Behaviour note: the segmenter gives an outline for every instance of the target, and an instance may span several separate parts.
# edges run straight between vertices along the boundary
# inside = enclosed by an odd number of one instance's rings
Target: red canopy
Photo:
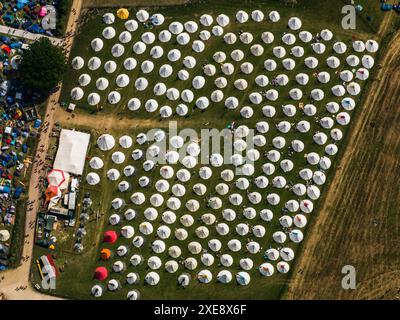
[[[104,233],[103,242],[112,243],[110,244],[115,243],[118,238],[117,232],[109,230],[111,231],[107,231]]]
[[[98,280],[102,281],[106,279],[108,276],[108,272],[106,268],[104,267],[98,267],[95,269],[95,273],[94,277]]]
[[[60,187],[65,181],[65,175],[63,171],[58,169],[52,169],[48,175],[47,178],[49,185]]]
[[[10,54],[11,50],[11,48],[6,45],[4,45],[0,47],[5,53]]]
[[[50,201],[53,197],[57,196],[59,192],[59,190],[57,186],[48,186],[48,187],[45,192],[46,199],[46,203]]]

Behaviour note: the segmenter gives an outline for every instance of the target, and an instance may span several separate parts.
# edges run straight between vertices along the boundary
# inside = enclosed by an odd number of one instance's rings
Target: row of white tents
[[[220,90],[228,86],[227,79],[223,76],[215,79],[216,90],[211,93],[210,97],[196,97],[190,89],[184,89],[181,94],[176,88],[167,88],[165,84],[161,82],[154,85],[153,90],[156,95],[160,96],[164,95],[172,102],[182,98],[182,103],[175,109],[178,114],[184,116],[188,114],[188,106],[184,104],[194,102],[199,109],[205,109],[213,102],[220,102],[224,100],[224,93]],[[362,81],[367,79],[369,75],[368,68],[372,67],[374,63],[373,57],[365,54],[361,59],[363,66],[356,71],[345,70],[340,73],[340,77],[347,85],[336,85],[332,87],[332,93],[339,97],[343,96],[346,92],[351,95],[358,95],[361,88],[357,82],[349,82],[355,78]],[[195,32],[197,24],[191,20],[186,23],[172,22],[169,29],[179,36]],[[222,64],[220,68],[224,75],[231,75],[236,71],[232,63],[225,62],[226,56],[225,51],[218,51],[213,56],[215,61]],[[153,43],[157,37],[152,33],[148,31],[143,33],[142,40],[133,45],[133,50],[137,55],[145,52],[147,44]],[[358,40],[353,42],[353,48],[356,53],[365,51],[374,52],[379,48],[375,40],[369,40],[365,43]],[[149,83],[146,77],[140,77],[135,80],[134,86],[139,92],[148,89]],[[130,77],[123,73],[118,75],[115,81],[117,87],[124,88],[130,84]],[[107,101],[111,104],[118,104],[122,99],[121,95],[116,89],[108,93]],[[192,80],[193,89],[202,89],[207,81],[203,76],[197,75]],[[141,61],[141,70],[144,75],[154,70],[154,63],[150,60]],[[160,77],[170,77],[173,73],[172,65],[164,64],[159,69]],[[102,101],[99,93],[93,92],[86,97],[89,105],[97,105]],[[173,62],[179,60],[182,55],[180,49],[170,49],[167,55],[169,60]],[[302,88],[292,88],[289,93],[290,98],[296,101],[303,98]],[[234,87],[238,90],[245,90],[249,87],[246,79],[241,78],[234,80]],[[128,70],[133,70],[139,64],[135,58],[131,57],[124,60],[124,67]],[[346,52],[348,46],[342,42],[335,42],[332,47],[337,54],[342,54]],[[102,77],[96,80],[96,87],[100,90],[106,90],[110,85],[108,79]],[[184,67],[190,69],[197,64],[195,56],[186,56],[183,60]],[[159,110],[161,117],[166,118],[173,116],[173,109],[169,106],[162,106]],[[81,87],[75,87],[71,92],[72,99],[81,100],[85,94]],[[272,51],[275,57],[283,59],[286,54],[286,49],[281,46],[275,46]],[[263,97],[259,92],[254,92],[249,95],[249,102],[256,104],[263,102]],[[160,58],[164,53],[164,49],[160,46],[153,46],[149,54],[155,58]],[[279,98],[279,93],[275,88],[266,92],[264,96],[267,100],[274,101]],[[150,100],[145,103],[145,110],[152,113],[158,109],[157,100]],[[250,74],[255,67],[249,62],[243,62],[240,67],[242,74]],[[281,38],[284,44],[294,44],[297,36],[292,33],[287,33]],[[113,46],[112,53],[117,57],[123,55],[125,51],[123,44],[118,43]],[[318,59],[311,56],[304,60],[305,65],[311,69],[318,67]],[[338,69],[341,60],[334,56],[330,56],[326,62],[331,68]],[[106,73],[113,73],[117,68],[116,61],[108,60],[104,66]],[[203,69],[205,76],[212,76],[216,74],[216,66],[208,63]],[[139,99],[135,98],[128,101],[128,108],[135,111],[139,109],[142,103]],[[314,89],[311,94],[311,98],[317,101],[324,99],[325,93],[320,89]],[[261,73],[257,78],[256,83],[261,87],[267,86],[271,80]],[[85,72],[79,78],[79,84],[83,87],[88,85],[91,81],[91,76]],[[291,70],[296,66],[296,62],[291,58],[286,58],[281,62],[287,70]],[[101,64],[100,58],[92,57],[88,63],[89,69],[98,69]],[[296,81],[301,85],[306,85],[310,78],[307,74],[301,73],[296,76]],[[81,69],[85,63],[82,57],[75,57],[72,62],[73,69]],[[313,40],[312,34],[306,31],[301,31],[298,36],[304,43]],[[322,83],[330,82],[331,75],[327,72],[319,72],[317,78]],[[284,73],[274,79],[279,85],[284,86],[289,83],[289,79]],[[318,54],[325,52],[326,45],[320,42],[312,45],[314,52]],[[253,116],[254,110],[248,106],[241,109],[241,114],[245,119]],[[102,35],[109,39],[117,33],[112,26],[107,26]],[[347,63],[352,66],[358,65],[360,60],[356,55],[352,54],[346,58]],[[262,37],[263,43],[273,43],[274,35],[269,32],[263,32]],[[244,55],[242,50],[237,49],[232,51],[231,56],[236,61],[243,59]],[[264,65],[267,70],[274,70],[278,64],[272,59],[266,59]],[[293,57],[304,55],[304,49],[300,46],[294,46],[291,51]],[[252,54],[259,55],[264,52],[264,48],[260,44],[256,44],[251,47]],[[253,36],[250,32],[243,32],[240,36],[241,40],[247,43],[252,42]],[[332,32],[326,29],[320,32],[321,38],[328,42],[333,36]],[[178,77],[183,80],[187,80],[191,77],[187,69],[183,69],[178,71]],[[235,108],[235,97],[226,97],[224,103],[227,108]],[[201,40],[194,40],[193,45],[202,51],[206,47]],[[92,42],[95,48],[102,48],[103,44],[101,38],[97,38]],[[234,43],[235,34],[226,34],[225,40],[229,39],[230,44]],[[126,30],[120,33],[120,37],[125,41],[130,33]],[[290,18],[289,24],[299,25],[299,18]],[[241,22],[244,16],[240,12]],[[191,32],[185,33],[186,29]]]
[[[197,159],[202,150],[197,142],[191,141],[188,145],[180,136],[170,136],[162,129],[151,135],[141,132],[134,138],[126,134],[117,140],[110,134],[102,134],[97,141],[97,146],[105,154],[89,159],[90,170],[85,180],[95,186],[103,176],[118,189],[118,193],[111,202],[110,225],[119,229],[122,239],[111,268],[115,273],[125,273],[129,267],[144,264],[150,269],[142,280],[149,285],[158,285],[162,268],[172,274],[183,268],[189,271],[196,270],[197,280],[203,283],[236,281],[239,285],[248,285],[251,281],[249,272],[261,254],[266,262],[256,267],[263,276],[289,272],[289,263],[295,256],[293,246],[304,239],[302,228],[306,226],[309,215],[314,209],[314,201],[320,197],[321,187],[326,181],[326,171],[332,166],[331,159],[338,151],[337,142],[343,138],[341,127],[348,125],[351,119],[350,111],[355,108],[355,100],[348,96],[357,96],[361,90],[360,83],[369,77],[369,70],[375,63],[370,53],[377,52],[379,45],[373,40],[352,42],[352,53],[346,56],[348,45],[339,41],[328,44],[333,38],[333,33],[325,28],[317,35],[323,40],[318,43],[309,31],[300,31],[303,23],[296,16],[288,20],[289,31],[281,37],[283,45],[271,46],[276,36],[268,31],[263,32],[259,43],[254,43],[256,37],[246,30],[239,35],[223,30],[231,23],[245,24],[249,21],[280,21],[279,13],[273,11],[267,15],[258,9],[248,13],[240,10],[235,17],[202,15],[198,21],[172,22],[157,34],[150,31],[143,32],[132,48],[135,57],[128,57],[123,62],[124,70],[129,71],[140,68],[141,74],[133,80],[126,72],[115,76],[115,86],[122,88],[132,85],[139,91],[147,90],[157,96],[165,96],[170,101],[182,101],[175,110],[178,115],[186,115],[192,103],[204,110],[213,102],[223,102],[227,109],[239,109],[239,99],[233,96],[224,97],[223,89],[233,86],[239,92],[248,90],[248,106],[240,106],[240,113],[246,120],[254,115],[254,106],[266,118],[250,128],[243,124],[233,130],[234,138],[231,144],[236,153],[225,160],[222,153],[212,153],[205,164]],[[244,50],[230,47],[238,42],[249,45],[250,55],[261,57],[269,48],[274,56],[264,61],[264,69],[268,72],[276,71],[280,62],[285,70],[291,71],[301,63],[316,74],[298,73],[292,80],[284,73],[272,76],[261,73],[256,76],[255,84],[265,92],[251,90],[247,75],[254,73],[255,66],[246,60]],[[230,51],[221,49],[212,55],[213,62],[203,65],[202,74],[191,76],[190,71],[197,65],[196,54],[205,50],[210,36],[220,36]],[[322,103],[327,116],[317,117],[318,107],[312,103],[296,106],[294,102],[309,97],[316,101],[323,101],[330,93],[316,87],[308,94],[303,93],[302,86],[306,85],[314,78],[322,85],[332,82],[331,93],[342,100]],[[132,19],[125,23],[125,30],[118,35],[118,42],[112,46],[111,55],[116,58],[122,57],[128,51],[124,46],[132,41],[132,33],[138,31],[139,23]],[[139,98],[131,98],[127,104],[129,109],[135,111],[143,108],[148,112],[159,111],[161,116],[167,118],[173,115],[172,107],[165,105],[160,107],[155,97],[142,102]],[[279,88],[291,84],[290,79],[297,83],[286,93],[292,101],[280,107],[262,104],[266,101],[276,101],[281,93]],[[105,14],[104,21],[107,25],[101,36],[107,41],[117,37],[113,14]],[[93,82],[88,72],[79,77],[79,87],[74,88],[70,96],[81,99],[86,95],[82,88]],[[136,17],[139,22],[150,20],[157,26],[164,25],[166,19],[161,15],[151,15],[140,9]],[[151,86],[145,75],[156,71],[154,60],[163,57],[169,60],[158,69],[161,81]],[[114,291],[123,287],[121,282],[111,278],[106,287],[95,285],[92,289],[92,295],[101,296],[104,289]],[[191,79],[187,89],[168,88],[162,80],[176,75],[182,82]],[[270,132],[270,120],[280,112],[286,117],[275,123],[276,135],[267,141],[266,135]],[[211,76],[215,89],[209,96],[196,96],[196,90],[203,89]],[[312,141],[323,148],[321,153],[306,151],[306,137],[312,137]],[[110,104],[118,104],[123,98],[117,89],[109,92],[107,99]],[[303,163],[282,156],[286,147],[292,153],[304,154]],[[121,69],[115,60],[109,60],[104,65],[107,75]],[[111,81],[104,77],[96,79],[96,88],[101,91],[109,88]],[[87,63],[89,70],[98,70],[102,65],[102,60],[93,56]],[[127,284],[137,284],[141,282],[138,272],[129,272],[126,277]],[[177,277],[179,285],[188,286],[192,279],[191,274],[183,273]],[[104,40],[96,37],[91,44],[93,51],[103,50]],[[100,94],[93,92],[88,95],[88,103],[94,105],[101,102]],[[316,42],[310,46],[315,56],[304,56],[305,50],[298,40],[305,43]],[[74,69],[79,70],[85,67],[85,61],[77,56],[72,63]],[[219,264],[224,268],[213,275],[209,269],[195,270]],[[163,45],[173,39],[177,41],[176,48],[167,51]],[[287,139],[285,135],[290,132],[304,134],[304,138]],[[153,45],[149,50],[151,59],[141,61],[137,58]],[[301,112],[307,118],[291,123],[290,118]],[[182,59],[183,68],[175,72],[171,64]],[[272,234],[267,234],[267,225],[274,221],[278,222]],[[127,299],[136,299],[140,296],[138,291],[130,290]],[[286,174],[297,171],[297,181],[292,183]],[[114,166],[105,171],[104,163],[109,156]],[[237,265],[241,270],[234,275],[226,268]],[[150,254],[145,257],[137,253],[146,246]],[[258,211],[253,207],[264,202],[268,208]],[[320,67],[326,64],[331,71],[314,72]],[[217,185],[209,185],[207,181],[217,175]],[[187,244],[189,232],[194,232],[195,238]],[[168,247],[166,242],[171,239],[177,240],[174,245]],[[328,58],[317,58],[328,52],[333,52]],[[188,251],[191,256],[182,258],[182,251]],[[149,235],[156,235],[156,240],[148,242]],[[185,209],[185,214],[179,216],[176,211]],[[184,47],[193,52],[189,55],[184,53]],[[168,253],[169,258],[161,259],[162,253]],[[193,177],[200,178],[196,183],[190,183]],[[233,258],[237,252],[243,253],[240,258]],[[260,166],[262,173],[256,176],[255,172]],[[228,81],[238,70],[239,76]],[[183,201],[183,197],[190,192],[191,196]],[[198,32],[200,39],[191,39]],[[283,197],[283,193],[290,193],[290,198]],[[217,193],[206,198],[208,192]],[[267,251],[261,246],[270,245]],[[250,136],[251,129],[257,134]],[[230,168],[221,168],[228,163]]]
[[[160,26],[165,22],[165,18],[162,14],[158,13],[151,16],[146,10],[139,10],[136,14],[137,20],[131,19],[125,22],[125,28],[129,34],[123,32],[119,39],[125,40],[130,37],[129,32],[133,32],[137,31],[139,25],[137,21],[142,22],[149,20],[156,26]],[[167,34],[172,34],[176,35],[190,33],[188,34],[196,33],[199,28],[199,24],[194,21],[188,21],[184,23],[177,21],[172,21],[168,27]],[[202,27],[209,27],[216,23],[215,27],[219,27],[223,28],[228,26],[231,22],[231,18],[225,14],[220,14],[214,19],[210,14],[204,14],[199,17],[199,22]],[[235,16],[235,22],[242,24],[248,22],[250,17],[253,22],[263,22],[268,17],[260,10],[253,10],[250,14],[242,10],[238,10]],[[377,51],[379,47],[378,43],[374,40],[369,40],[365,43],[357,39],[353,45],[354,49],[358,52],[362,52],[365,50],[372,53]],[[103,21],[107,26],[104,30],[103,35],[106,39],[110,39],[114,37],[116,33],[114,28],[110,26],[115,22],[115,17],[113,13],[108,13],[103,16]],[[288,21],[287,25],[291,30],[296,31],[300,30],[302,26],[302,22],[300,18],[296,17],[291,17]],[[319,34],[322,40],[329,41],[333,38],[333,34],[329,29],[324,29]],[[306,31],[300,31],[299,36],[302,41],[309,42],[312,40],[312,35]],[[268,15],[269,20],[277,23],[280,19],[280,14],[276,11],[271,11]],[[150,36],[151,32],[145,32],[145,39],[151,40],[156,37]],[[247,37],[246,32],[244,32],[243,38]],[[285,35],[283,37],[291,37],[289,32],[289,36]],[[165,38],[165,32],[162,38]]]
[[[231,271],[227,270],[222,270],[217,273],[214,280],[211,270],[203,269],[197,273],[196,277],[199,282],[205,284],[213,282],[218,282],[223,284],[227,284],[233,282],[233,276]],[[235,279],[237,284],[243,286],[249,285],[251,281],[251,277],[249,273],[245,271],[240,271],[235,274]],[[154,271],[150,271],[145,275],[144,280],[145,283],[151,286],[156,286],[160,281],[160,274]],[[266,261],[258,267],[260,275],[268,277],[274,274],[274,266]],[[182,273],[177,277],[177,282],[180,286],[185,287],[189,286],[192,281],[191,275],[187,273]],[[115,279],[112,279],[108,281],[106,288],[110,291],[116,291],[122,288],[121,282]],[[140,278],[137,273],[131,272],[126,277],[126,283],[132,285],[140,282]],[[91,292],[94,297],[101,297],[105,288],[101,285],[97,284],[92,287]],[[287,273],[289,270],[289,264],[281,260],[276,266],[279,273]],[[127,297],[128,300],[135,300],[139,299],[140,295],[138,290],[135,289],[128,292]],[[178,264],[176,261],[172,260],[166,263],[166,271],[177,270]]]

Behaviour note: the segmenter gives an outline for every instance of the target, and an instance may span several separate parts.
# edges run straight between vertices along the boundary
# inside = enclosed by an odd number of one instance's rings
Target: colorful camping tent
[[[11,50],[11,49],[10,47],[6,45],[2,45],[1,47],[0,45],[0,49],[7,54],[10,54]]]
[[[16,5],[17,9],[21,10],[29,1],[27,0],[17,0],[17,4]]]
[[[60,195],[60,192],[58,187],[53,185],[51,185],[46,189],[45,194],[46,199],[45,201],[46,203],[50,201],[53,198]]]
[[[51,170],[47,177],[47,180],[50,186],[54,186],[59,187],[66,181],[64,172],[62,170],[56,169],[52,169],[54,170]]]
[[[129,18],[129,12],[126,8],[122,8],[117,11],[117,17],[123,20],[125,20]]]
[[[45,6],[41,7],[41,8],[39,12],[39,16],[41,17],[45,17],[47,14],[47,10],[46,6]]]
[[[101,258],[103,260],[107,260],[109,259],[111,255],[111,251],[108,249],[104,249],[106,248],[102,249],[100,252]]]
[[[10,236],[10,234],[8,230],[0,230],[0,241],[3,241],[4,242],[9,240]]]
[[[104,267],[97,267],[95,270],[95,272],[94,277],[98,280],[102,281],[106,279],[108,276],[108,272],[106,268]]]
[[[104,232],[103,242],[110,243],[115,243],[118,238],[118,236],[116,232],[111,230]]]

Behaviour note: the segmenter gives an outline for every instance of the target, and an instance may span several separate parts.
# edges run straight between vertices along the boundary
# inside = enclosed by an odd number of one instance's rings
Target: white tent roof
[[[106,24],[111,24],[115,22],[115,15],[112,13],[107,13],[103,15],[103,22]]]
[[[312,46],[312,47],[315,53],[320,54],[324,53],[326,49],[326,46],[322,43],[317,43]]]
[[[118,103],[121,99],[121,97],[120,93],[116,91],[113,91],[109,93],[108,97],[108,101],[110,104],[114,104]]]
[[[285,48],[281,46],[278,46],[273,48],[273,54],[278,58],[283,58],[286,54],[286,50]]]
[[[78,56],[76,57],[74,57],[71,64],[73,68],[73,69],[77,70],[81,69],[84,65],[84,59],[82,57]]]
[[[111,39],[115,37],[116,33],[115,29],[112,27],[107,27],[103,30],[102,34],[105,39]]]
[[[186,23],[185,21],[184,27],[187,32],[191,33],[195,33],[198,29],[198,24],[194,21],[187,21]]]
[[[289,19],[288,24],[289,28],[293,30],[299,30],[301,28],[302,24],[301,20],[300,19],[296,17],[293,17]]]
[[[230,44],[234,44],[237,40],[237,36],[233,33],[229,32],[230,33],[225,34],[224,39],[225,43]]]
[[[100,58],[96,57],[91,57],[93,58],[90,58],[87,65],[88,65],[89,70],[96,70],[100,67],[101,63],[101,62]]]
[[[138,24],[136,20],[130,19],[131,20],[127,20],[124,25],[125,25],[126,30],[132,32],[136,31],[138,27]]]
[[[224,14],[221,14],[217,16],[216,20],[218,24],[222,27],[226,27],[229,24],[230,20],[228,16]]]
[[[100,95],[97,93],[90,93],[88,96],[87,100],[88,104],[93,106],[98,104],[100,101]]]
[[[264,276],[272,276],[274,272],[274,267],[269,263],[264,263],[260,265],[259,269],[260,273]]]
[[[149,14],[146,10],[142,9],[138,11],[137,10],[136,17],[139,22],[144,22],[148,20],[149,18]]]
[[[352,67],[353,67],[357,66],[360,62],[360,59],[355,55],[349,55],[346,59],[347,64]]]
[[[280,19],[280,14],[276,11],[271,11],[269,14],[269,19],[273,22],[278,22]]]
[[[222,217],[227,221],[232,221],[236,219],[236,215],[235,211],[234,211],[231,209],[226,209],[222,211]]]
[[[125,50],[124,46],[120,44],[115,44],[112,48],[111,50],[113,57],[120,57],[124,54]]]
[[[94,169],[101,169],[103,166],[104,165],[103,160],[98,157],[93,157],[89,162],[90,167]]]
[[[133,51],[137,54],[141,54],[145,52],[146,48],[146,44],[143,42],[140,41],[136,42],[133,46]]]
[[[354,51],[359,52],[363,52],[365,50],[365,46],[364,42],[360,41],[361,40],[358,40],[354,41],[352,45],[354,50]]]
[[[236,20],[240,23],[244,23],[248,21],[249,17],[249,16],[245,11],[241,10],[239,10],[236,14]]]
[[[153,14],[150,18],[150,19],[153,24],[154,25],[158,26],[164,23],[165,19],[164,15],[163,15],[159,13],[155,13],[157,14]]]
[[[178,71],[178,78],[183,81],[188,80],[190,75],[189,76],[189,72],[186,70],[182,69]]]
[[[275,261],[278,260],[279,256],[279,251],[273,248],[271,248],[266,251],[265,250],[265,254],[269,260]]]
[[[268,71],[273,71],[277,68],[277,64],[274,60],[270,59],[268,59],[264,61],[264,68]]]
[[[342,42],[336,42],[333,46],[334,51],[339,54],[344,54],[342,53],[346,52],[347,48],[346,44]]]
[[[160,42],[165,43],[169,41],[170,41],[171,37],[172,37],[171,32],[170,32],[167,30],[162,30],[159,34],[158,38]]]
[[[76,87],[71,90],[71,94],[70,94],[72,99],[74,100],[78,100],[82,99],[83,95],[84,95],[84,91],[80,87]]]
[[[252,10],[251,16],[253,21],[258,22],[259,22],[263,21],[264,17],[264,13],[262,11],[258,10],[254,10],[253,12]]]
[[[102,91],[106,89],[108,87],[109,83],[109,82],[106,78],[100,77],[102,78],[97,79],[96,84],[97,89]],[[100,100],[101,99],[97,100],[100,101]],[[96,104],[99,102],[95,103]]]
[[[202,25],[205,26],[211,26],[212,22],[213,24],[213,19],[211,15],[207,14],[203,14],[200,18],[199,20]]]
[[[107,61],[104,65],[104,69],[107,73],[111,74],[110,73],[116,72],[115,71],[117,67],[116,63],[114,62],[116,61],[109,60],[111,61]]]
[[[97,52],[101,50],[102,49],[103,49],[104,44],[103,40],[100,39],[100,38],[96,38],[92,40],[91,44],[93,51]]]
[[[250,44],[253,40],[254,39],[253,35],[249,32],[244,32],[240,34],[240,38],[241,42],[243,42],[245,44]]]
[[[299,34],[299,38],[305,43],[307,43],[311,41],[313,37],[312,38],[312,34],[308,31],[301,31]]]
[[[293,56],[298,57],[302,57],[304,54],[304,48],[300,46],[296,46],[291,49],[291,54],[292,52]]]
[[[111,169],[107,171],[107,177],[112,181],[113,181],[117,180],[120,176],[120,174],[118,170],[114,169]]]
[[[146,74],[152,72],[154,68],[154,64],[153,62],[149,60],[144,60],[146,61],[143,61],[141,65],[141,69],[142,73]]]
[[[157,285],[160,280],[160,277],[158,273],[154,272],[149,272],[145,277],[145,281],[150,285]]]
[[[290,33],[287,33],[282,36],[282,40],[285,44],[289,45],[293,45],[296,41],[296,38],[294,34]]]
[[[230,271],[226,270],[221,270],[217,275],[217,280],[220,282],[225,284],[231,282],[232,280],[232,273]]]
[[[55,161],[54,162],[54,167],[75,175],[82,175],[85,163],[85,160],[90,139],[90,134],[85,133],[77,131],[62,129],[60,134],[60,138],[59,145]]]
[[[169,26],[169,31],[174,34],[177,35],[183,32],[184,28],[183,24],[181,22],[173,21]]]
[[[374,58],[369,55],[364,55],[362,58],[362,64],[365,68],[369,69],[373,67],[374,63]]]
[[[366,50],[369,52],[373,53],[377,51],[379,47],[378,43],[374,40],[367,40],[366,43]]]
[[[101,297],[103,293],[103,288],[99,285],[94,285],[91,290],[92,295],[95,297]]]
[[[322,31],[321,29],[320,35],[322,39],[326,41],[330,41],[332,39],[333,35],[333,33],[328,29],[323,29]]]

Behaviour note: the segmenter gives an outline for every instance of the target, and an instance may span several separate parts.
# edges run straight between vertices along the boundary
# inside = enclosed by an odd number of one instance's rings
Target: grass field
[[[399,299],[400,288],[398,263],[399,221],[398,211],[399,191],[399,176],[398,171],[400,146],[397,101],[399,97],[398,86],[400,60],[397,54],[400,43],[400,33],[396,32],[394,37],[382,55],[384,66],[378,73],[376,79],[371,85],[371,97],[365,102],[365,112],[360,112],[356,130],[352,136],[334,179],[321,208],[319,218],[311,228],[321,231],[311,235],[304,244],[309,249],[298,263],[297,271],[302,271],[295,274],[288,286],[284,297],[292,299]],[[357,290],[343,290],[340,285],[342,276],[341,269],[346,264],[353,265],[356,270]],[[398,22],[394,30],[398,30]]]
[[[122,170],[123,165],[117,166],[111,163],[110,156],[117,148],[103,154],[94,145],[98,135],[105,132],[103,128],[86,128],[80,128],[92,132],[92,143],[89,156],[101,156],[105,161],[105,168],[101,171],[102,182],[93,188],[83,183],[80,196],[89,191],[95,200],[94,211],[99,210],[103,215],[100,221],[91,221],[88,226],[88,233],[83,254],[77,254],[72,251],[73,241],[61,232],[56,251],[57,257],[56,263],[60,265],[67,261],[67,266],[58,281],[55,294],[71,298],[90,298],[90,287],[95,283],[92,279],[94,267],[103,263],[98,260],[100,250],[103,246],[99,242],[103,230],[114,229],[118,231],[120,227],[110,227],[106,221],[111,213],[110,204],[113,198],[122,194],[116,191],[116,183],[109,183],[105,175],[108,168],[115,167]],[[257,299],[275,299],[280,297],[283,288],[290,274],[285,275],[277,274],[270,278],[262,278],[255,268],[250,271],[252,282],[248,287],[239,287],[233,282],[228,285],[215,284],[201,285],[194,281],[186,291],[176,286],[177,273],[171,275],[163,271],[160,284],[154,288],[147,286],[137,286],[143,298],[186,299],[206,298],[213,299],[236,299],[240,298]],[[282,21],[275,25],[268,25],[268,30],[273,31],[277,40],[283,35],[288,18],[293,15],[299,16],[303,22],[303,29],[316,33],[324,28],[329,28],[335,33],[335,40],[343,41],[351,48],[351,37],[338,28],[337,21],[340,16],[340,11],[335,15],[331,2],[310,2],[306,5],[280,10]],[[119,91],[123,98],[116,108],[104,103],[104,110],[100,112],[89,108],[86,104],[78,105],[76,117],[94,114],[112,119],[112,127],[108,127],[107,132],[112,134],[117,138],[123,134],[128,134],[133,137],[145,129],[140,127],[140,121],[146,121],[150,127],[167,127],[168,121],[159,121],[159,116],[141,112],[134,113],[126,109],[125,105],[132,96],[130,88]],[[199,129],[206,125],[221,129],[233,121],[253,127],[257,121],[264,120],[261,111],[255,108],[255,114],[251,119],[243,120],[237,110],[226,112],[221,102],[214,105],[203,113],[196,109],[187,119],[179,119],[179,129],[187,127]],[[207,10],[202,10],[204,3],[181,7],[170,7],[157,10],[167,16],[182,21],[198,18],[202,13],[217,14],[223,12],[233,18],[238,8],[252,10],[263,5],[263,1],[247,1],[228,6],[222,1],[217,4],[208,3]],[[80,55],[86,60],[93,55],[88,47],[92,38],[100,35],[104,26],[101,22],[101,14],[95,17],[88,15],[86,24],[81,30],[71,56]],[[303,101],[309,104],[308,96],[311,90],[317,87],[323,89],[326,94],[325,99],[318,103],[317,117],[331,115],[324,109],[324,103],[332,100],[341,101],[330,93],[330,84],[322,85],[310,75],[310,83],[303,88],[304,96]],[[289,81],[289,86],[277,88],[281,97],[273,103],[277,108],[277,114],[272,121],[268,120],[271,128],[267,136],[270,140],[279,134],[274,125],[285,118],[279,106],[290,102],[287,97],[289,89],[294,87]],[[246,51],[246,60],[254,63],[255,69],[251,76],[242,75],[251,85],[254,81],[254,76],[262,73],[264,60],[272,55],[267,50],[262,58],[247,56],[248,49],[241,43],[234,47]],[[201,74],[201,63],[211,62],[212,53],[221,49],[222,40],[215,40],[207,44],[207,50],[202,54],[197,55],[198,65],[190,74]],[[292,131],[284,136],[288,141],[298,138],[305,142],[305,151],[323,154],[323,147],[312,143],[311,134],[306,139],[300,133]],[[84,70],[66,72],[63,88],[62,101],[69,101],[69,91],[76,86],[77,78]],[[279,229],[278,210],[276,215],[272,223],[268,225],[266,235],[261,243],[265,250],[271,243],[271,233]],[[224,96],[236,95],[239,99],[241,105],[245,105],[247,94],[255,90],[252,85],[242,94],[229,85]],[[123,128],[124,119],[138,120],[138,129],[117,129],[115,123],[119,120]],[[105,294],[104,298],[111,299],[124,298],[129,288],[125,284],[122,290],[115,294]],[[255,23],[249,22],[246,27],[257,39],[263,31]],[[306,161],[301,154],[289,158],[301,168],[306,166]],[[182,90],[184,85],[170,79],[162,79],[168,88],[172,86]],[[292,80],[297,73],[304,71],[303,64],[298,63],[295,69],[286,73]],[[105,48],[98,55],[104,62],[111,47],[109,43],[105,42]],[[297,170],[284,175],[288,181],[298,182]],[[316,20],[317,13],[322,11],[331,12],[326,21]],[[210,81],[204,88],[199,91],[198,95],[209,95],[212,86]],[[310,117],[311,127],[310,132],[323,131]],[[281,204],[292,198],[290,194],[281,192]],[[141,276],[141,284],[146,271],[145,267],[134,268]],[[369,37],[369,25],[359,33],[362,38]],[[326,53],[317,57],[322,61],[333,53],[329,47]],[[210,190],[219,181],[213,177],[207,184]],[[295,123],[304,118],[299,112],[290,121]],[[158,76],[147,77],[151,85],[159,81]],[[200,180],[197,178],[187,184],[187,191]],[[310,46],[305,46],[305,56],[313,55]],[[242,27],[232,24],[229,31],[239,31]],[[267,151],[272,146],[269,141],[259,152]],[[112,273],[112,278],[119,279],[123,283],[124,276]],[[263,261],[261,256],[253,258],[256,266]],[[318,71],[328,71],[328,67],[321,63]],[[281,153],[283,159],[289,157],[286,147]],[[143,100],[148,94],[136,93],[135,96]],[[127,50],[126,54],[115,60],[122,61],[131,53]],[[90,85],[84,89],[86,94],[95,90]],[[263,204],[252,206],[258,211],[264,208]],[[46,251],[36,247],[35,256]],[[148,248],[140,253],[145,256],[151,255]],[[285,72],[280,65],[274,75]],[[256,167],[255,177],[262,172],[260,167]],[[33,271],[33,282],[37,282],[37,272]],[[193,196],[188,192],[182,203]],[[121,22],[116,22],[116,29],[122,29]],[[155,172],[149,172],[150,178],[156,179]],[[338,83],[337,74],[330,83]],[[159,99],[159,105],[164,105],[167,101]],[[100,71],[91,77],[95,79],[100,76]],[[113,85],[102,95],[103,99],[111,89]],[[268,11],[280,6],[270,5]],[[131,149],[125,152],[129,160]],[[155,63],[155,71],[162,62]],[[154,189],[150,189],[146,195],[154,193]],[[233,274],[240,269],[232,267]],[[184,210],[179,210],[176,215],[180,216]],[[243,253],[234,257],[236,262]],[[198,214],[206,212],[204,206]],[[190,235],[186,243],[195,238]],[[131,74],[136,79],[137,70]],[[109,78],[111,85],[116,78]],[[167,247],[174,241],[167,240]],[[123,197],[129,202],[129,194]],[[136,231],[138,222],[133,223]],[[137,40],[138,32],[132,41]],[[116,70],[114,77],[121,72]],[[345,134],[347,128],[341,127]],[[346,62],[341,58],[342,66]],[[335,163],[336,157],[330,157]],[[217,176],[218,171],[214,170],[214,175]],[[80,279],[73,283],[71,279]],[[117,247],[107,246],[113,250]],[[185,52],[181,46],[183,57]],[[90,171],[86,169],[84,176]],[[242,192],[245,199],[247,193]],[[261,220],[257,217],[255,223]],[[289,245],[295,249],[294,244]]]

